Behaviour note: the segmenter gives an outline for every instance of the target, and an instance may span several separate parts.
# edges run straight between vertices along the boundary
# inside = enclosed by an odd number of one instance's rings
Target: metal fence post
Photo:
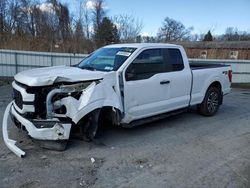
[[[18,71],[18,67],[17,56],[17,52],[14,53],[15,65],[15,72],[17,75]]]
[[[71,65],[71,53],[70,55],[70,67]]]
[[[51,66],[53,66],[53,57],[51,53]]]

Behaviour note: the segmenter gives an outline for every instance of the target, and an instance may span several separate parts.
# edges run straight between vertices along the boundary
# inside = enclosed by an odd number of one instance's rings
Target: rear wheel
[[[209,87],[205,95],[204,99],[202,103],[198,105],[198,112],[202,115],[208,116],[212,116],[217,112],[219,108],[222,95],[219,89],[215,87]]]

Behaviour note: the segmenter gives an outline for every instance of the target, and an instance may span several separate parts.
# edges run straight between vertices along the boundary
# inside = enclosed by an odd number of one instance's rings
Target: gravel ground
[[[75,139],[70,139],[67,151],[59,152],[42,149],[22,132],[11,126],[11,136],[17,138],[19,145],[26,151],[27,155],[24,159],[19,158],[7,149],[3,142],[2,133],[0,137],[0,187],[118,187],[222,187],[250,187],[250,90],[244,89],[234,89],[232,93],[225,97],[224,104],[220,109],[217,115],[213,117],[204,117],[197,114],[194,109],[182,114],[159,121],[131,129],[109,128],[104,131],[102,137],[96,142],[88,143]],[[0,121],[2,122],[3,114],[6,106],[11,99],[11,89],[8,85],[0,87]],[[90,162],[93,157],[95,162]]]

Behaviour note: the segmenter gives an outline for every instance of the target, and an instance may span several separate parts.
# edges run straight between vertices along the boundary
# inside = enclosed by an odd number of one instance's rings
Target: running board
[[[181,109],[173,111],[158,115],[142,119],[133,121],[128,124],[121,124],[121,127],[126,128],[132,128],[140,125],[149,123],[159,120],[164,119],[171,116],[177,115],[184,112],[187,112],[188,108],[183,108],[185,109]]]

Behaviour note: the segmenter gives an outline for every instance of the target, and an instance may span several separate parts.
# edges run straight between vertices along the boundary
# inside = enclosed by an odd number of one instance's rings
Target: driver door
[[[182,107],[187,106],[190,98],[191,73],[190,70],[184,68],[182,57],[178,49],[156,48],[154,49],[146,49],[141,52],[126,69],[124,73],[125,74],[124,91],[124,104],[125,116],[124,120],[128,122],[139,119],[159,114]]]
[[[171,75],[164,71],[168,68],[164,62],[164,57],[162,49],[149,49],[141,52],[134,60],[129,66],[125,72],[125,78],[124,91],[125,111],[127,115],[131,116],[133,120],[138,119],[152,115],[157,114],[164,110],[166,106],[166,102],[170,96],[170,79]]]

